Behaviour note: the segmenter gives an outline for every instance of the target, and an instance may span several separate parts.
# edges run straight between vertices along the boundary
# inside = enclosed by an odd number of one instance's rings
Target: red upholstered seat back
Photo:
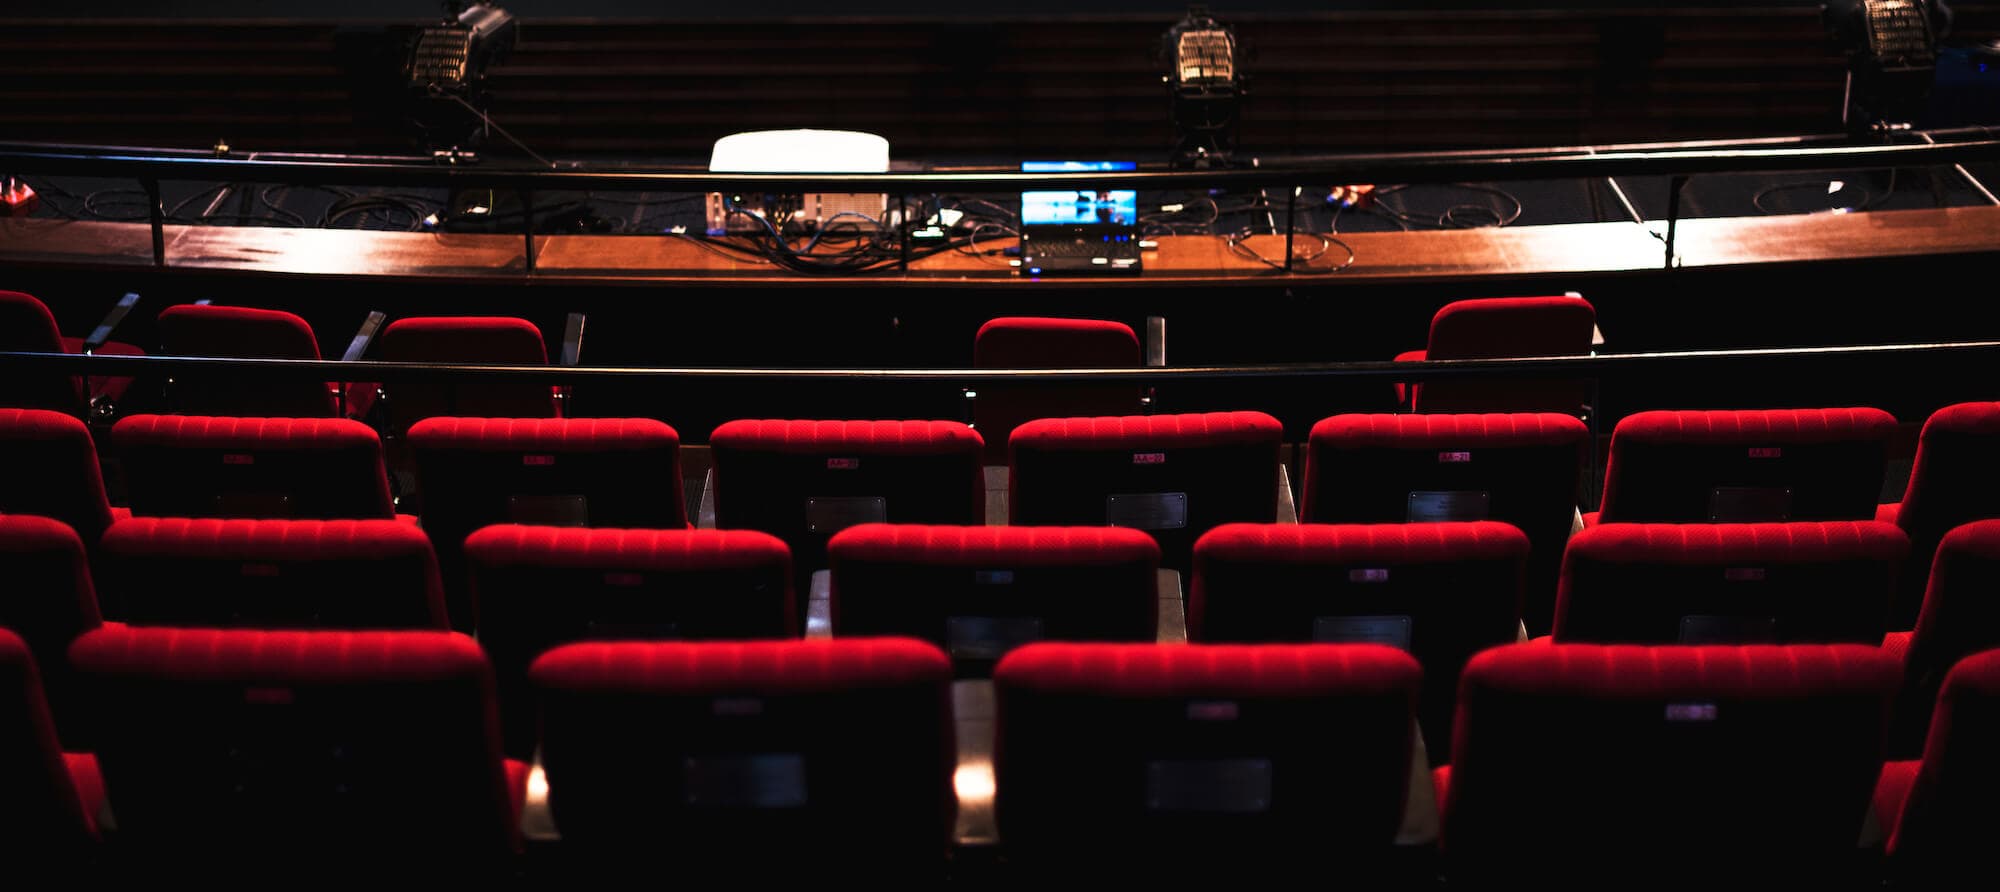
[[[1922,765],[1899,814],[1887,846],[1895,873],[1903,878],[1950,888],[1990,871],[1993,841],[2000,832],[1993,804],[2000,791],[2000,764],[1994,756],[2000,749],[2000,651],[1987,651],[1961,660],[1945,679],[1930,728]]]
[[[834,636],[898,635],[925,639],[947,650],[963,673],[985,674],[1008,648],[1035,640],[1084,640],[1155,641],[1157,631],[1159,546],[1142,531],[1110,527],[1008,527],[869,524],[846,529],[829,543],[832,627]]]
[[[81,740],[68,730],[76,697],[66,648],[75,637],[101,624],[101,617],[83,542],[66,525],[47,518],[25,515],[0,515],[0,603],[0,629],[7,629],[25,641],[39,667],[51,707],[62,720],[60,725],[74,742]]]
[[[1087,870],[1140,871],[1151,865],[1167,872],[1294,868],[1310,863],[1359,867],[1388,850],[1400,824],[1410,770],[1414,708],[1421,670],[1409,655],[1379,645],[1143,645],[1043,643],[1017,649],[1002,661],[997,671],[996,816],[1004,850],[1018,862]]]
[[[1553,635],[1558,641],[1631,644],[1880,643],[1896,574],[1908,551],[1908,540],[1893,525],[1874,521],[1739,524],[1606,524],[1584,530],[1569,542]]]
[[[802,577],[825,566],[825,543],[839,529],[865,522],[977,525],[983,522],[985,497],[980,435],[961,423],[941,421],[729,421],[711,434],[717,527],[761,530],[783,539],[792,550],[795,571]]]
[[[464,544],[473,592],[479,603],[479,638],[496,665],[509,753],[531,754],[534,743],[534,704],[527,687],[528,667],[539,654],[563,644],[584,640],[789,638],[799,636],[789,552],[783,542],[767,534],[745,530],[636,530],[497,525],[476,531]]]
[[[118,522],[106,533],[98,553],[98,580],[109,614],[118,621],[139,625],[275,628],[447,628],[442,585],[428,536],[413,525],[393,520],[277,520],[137,517]]]
[[[1031,369],[1044,368],[1136,368],[1142,365],[1142,347],[1130,325],[1106,320],[1035,317],[1001,317],[985,322],[974,337],[973,362],[975,368]],[[973,405],[975,425],[995,457],[1003,457],[1010,432],[1024,422],[1038,418],[1119,415],[1138,411],[1139,390],[1133,385],[1051,385],[1015,384],[995,381],[981,384]]]
[[[477,363],[540,365],[548,363],[542,332],[531,322],[516,317],[412,317],[395,320],[382,330],[374,352],[381,360],[395,362]],[[484,381],[475,383],[424,383],[413,380],[384,384],[391,429],[402,432],[421,419],[435,416],[548,418],[558,413],[549,384]]]
[[[1524,532],[1533,546],[1529,559],[1523,617],[1532,635],[1547,633],[1561,556],[1574,520],[1589,435],[1588,427],[1574,416],[1557,413],[1514,413],[1510,414],[1339,415],[1318,422],[1311,432],[1302,490],[1301,521],[1316,523],[1383,523],[1452,520],[1491,520],[1509,523]]]
[[[1643,647],[1515,645],[1486,651],[1468,663],[1461,685],[1454,760],[1443,808],[1443,842],[1451,881],[1476,883],[1532,876],[1544,884],[1678,884],[1713,879],[1821,881],[1850,869],[1881,758],[1886,707],[1899,679],[1893,659],[1867,646]]]
[[[1505,357],[1581,355],[1591,350],[1595,320],[1594,307],[1582,298],[1561,296],[1465,300],[1453,302],[1440,309],[1431,322],[1425,360],[1471,359]],[[1418,412],[1577,412],[1588,399],[1588,383],[1579,381],[1470,379],[1416,384],[1413,405]]]
[[[477,645],[469,637],[445,632],[365,632],[107,628],[80,637],[70,652],[79,672],[93,683],[93,714],[99,757],[122,843],[150,862],[198,864],[206,871],[310,865],[315,874],[357,872],[377,878],[388,864],[402,871],[448,868],[460,875],[475,875],[511,853],[519,840],[495,727],[491,672]]]
[[[44,696],[35,658],[27,643],[10,631],[0,628],[0,853],[16,876],[38,876],[40,869],[73,870],[96,837],[93,819],[86,812],[68,770]]]
[[[1450,723],[1459,669],[1478,650],[1516,641],[1528,540],[1519,530],[1496,521],[1408,524],[1342,525],[1231,524],[1213,530],[1197,542],[1186,613],[1190,640],[1214,642],[1336,642],[1388,644],[1413,653],[1425,668],[1425,683],[1421,710],[1429,753],[1437,762],[1449,759]]]
[[[0,290],[0,350],[9,351],[53,353],[67,353],[56,322],[46,305],[32,295],[20,292]],[[81,380],[75,376],[16,370],[0,377],[0,406],[54,410],[77,416],[83,412],[86,397]]]
[[[510,523],[543,525],[682,529],[688,527],[677,432],[659,421],[639,418],[593,419],[431,417],[413,424],[406,439],[415,459],[423,525],[432,535],[446,576],[453,614],[465,625],[478,613],[463,585],[467,577],[462,546],[467,536],[486,525]]]
[[[472,418],[434,417],[412,425],[407,436],[416,458],[424,524],[457,541],[482,526],[498,523],[607,527],[681,528],[687,526],[677,432],[659,421],[640,418]]]
[[[1193,542],[1204,532],[1225,523],[1275,521],[1282,424],[1261,412],[1220,412],[1202,414],[1046,419],[1030,422],[1017,428],[1010,442],[1010,522],[1016,525],[1125,525],[1147,530],[1159,541],[1164,566],[1185,570],[1190,565]]]
[[[186,304],[167,307],[159,313],[157,321],[162,352],[169,355],[320,360],[319,346],[311,327],[303,318],[289,312],[242,307]],[[176,373],[169,388],[169,402],[176,412],[193,415],[333,417],[340,413],[332,388],[322,382],[293,377],[265,379],[254,373]]]
[[[0,476],[0,513],[39,515],[57,520],[71,527],[88,544],[93,544],[112,521],[112,511],[106,497],[101,468],[89,430],[82,421],[57,411],[0,408],[0,453],[6,454],[11,470]]]
[[[112,443],[126,470],[129,503],[134,514],[144,516],[298,518],[391,518],[394,513],[378,435],[363,423],[342,419],[273,418],[135,415],[120,420],[113,428]]]
[[[866,866],[874,876],[939,864],[949,844],[955,810],[948,660],[936,647],[906,639],[842,639],[810,641],[722,643],[599,643],[566,645],[540,657],[530,671],[542,701],[542,759],[547,772],[550,806],[565,843],[598,858],[658,860],[661,845],[670,846],[675,870],[693,876],[763,877],[772,873],[816,875],[832,867]]]
[[[1873,519],[1881,490],[1888,442],[1897,424],[1886,412],[1867,408],[1706,411],[1648,411],[1626,417],[1615,428],[1602,503],[1602,522],[1733,522]]]
[[[1929,717],[1947,673],[1961,660],[1979,652],[2000,647],[2000,520],[1983,520],[1962,525],[1945,535],[1935,554],[1921,614],[1917,620],[1905,660],[1907,686],[1899,704],[1899,740],[1916,740],[1930,724]]]
[[[1908,628],[1922,605],[1931,556],[1947,533],[1966,522],[2000,516],[2000,447],[2000,401],[1950,405],[1932,414],[1923,427],[1909,482],[1896,516],[1896,523],[1912,537],[1912,561],[1906,565],[1893,618],[1897,628]]]

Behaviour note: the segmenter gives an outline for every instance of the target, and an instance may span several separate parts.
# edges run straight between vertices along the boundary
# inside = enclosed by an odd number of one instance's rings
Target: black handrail
[[[1726,350],[1400,362],[1379,361],[1104,369],[792,369],[522,365],[161,356],[91,355],[0,351],[0,375],[31,371],[100,376],[225,372],[310,380],[383,381],[435,378],[576,383],[668,379],[736,381],[927,383],[973,383],[983,381],[1025,381],[1078,384],[1109,381],[1318,380],[1343,378],[1384,379],[1416,382],[1460,378],[1560,377],[1599,379],[1658,374],[1709,374],[1783,364],[1795,374],[1799,363],[1925,360],[1986,361],[2000,359],[2000,340],[1938,343]]]
[[[1477,152],[1399,152],[1264,159],[1257,168],[1040,173],[999,170],[869,173],[716,173],[681,170],[590,169],[579,167],[536,168],[490,163],[454,166],[416,158],[285,157],[180,153],[157,150],[107,150],[0,142],[0,168],[16,174],[68,174],[145,179],[239,180],[291,183],[416,186],[462,183],[542,189],[626,189],[697,192],[724,190],[929,192],[939,190],[1000,192],[1082,185],[1148,189],[1365,182],[1400,183],[1534,179],[1927,165],[2000,159],[2000,128],[1977,127],[1926,131],[1932,142],[1811,145],[1840,138],[1828,136],[1759,140],[1680,142]]]

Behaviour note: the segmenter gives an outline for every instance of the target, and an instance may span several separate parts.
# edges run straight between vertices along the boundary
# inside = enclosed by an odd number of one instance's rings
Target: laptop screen
[[[1022,194],[1021,222],[1025,225],[1113,224],[1131,226],[1137,223],[1137,192],[1132,190],[1086,191],[1068,190],[1026,192]]]
[[[1133,190],[1060,190],[1022,192],[1021,222],[1025,225],[1113,225],[1134,226],[1137,222],[1137,192]],[[1087,172],[1136,170],[1137,164],[1130,161],[1026,161],[1021,164],[1022,172]]]

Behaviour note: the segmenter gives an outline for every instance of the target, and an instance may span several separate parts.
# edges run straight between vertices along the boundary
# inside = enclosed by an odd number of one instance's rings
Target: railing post
[[[1684,175],[1677,175],[1671,178],[1668,200],[1667,231],[1665,242],[1665,258],[1664,267],[1669,270],[1676,266],[1676,248],[1677,226],[1683,189],[1689,178]]]
[[[1296,207],[1299,194],[1302,187],[1295,186],[1288,192],[1287,211],[1287,221],[1285,231],[1285,255],[1284,270],[1289,273],[1293,271],[1295,257],[1294,250],[1294,237],[1296,226]]]
[[[147,198],[154,266],[163,269],[166,265],[164,233],[165,215],[160,185],[157,179],[147,178],[140,181]]]
[[[530,276],[535,274],[536,268],[534,224],[531,187],[524,183],[517,189],[523,217],[524,252],[525,273]]]
[[[900,258],[899,263],[899,271],[907,273],[910,261],[910,233],[912,228],[908,217],[907,194],[898,192],[898,214],[897,221],[898,225]]]

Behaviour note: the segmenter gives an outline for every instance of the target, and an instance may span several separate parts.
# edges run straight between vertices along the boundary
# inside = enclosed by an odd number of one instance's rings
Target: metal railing
[[[1481,151],[1373,153],[1269,158],[1250,168],[1043,173],[996,170],[871,173],[717,173],[680,169],[634,170],[578,166],[524,167],[490,162],[455,166],[416,156],[361,156],[278,153],[238,154],[134,148],[0,143],[0,169],[13,174],[73,175],[137,180],[147,195],[155,266],[166,266],[165,213],[160,190],[161,180],[240,181],[291,184],[486,188],[512,190],[529,209],[536,191],[767,192],[880,192],[896,196],[907,220],[907,196],[940,193],[1002,192],[1080,187],[1161,190],[1192,188],[1282,188],[1286,207],[1284,269],[1293,270],[1298,201],[1304,186],[1361,183],[1409,184],[1669,175],[1665,265],[1672,267],[1681,193],[1689,176],[1706,173],[1935,166],[1952,167],[1990,200],[1991,193],[1965,170],[1964,163],[2000,160],[2000,127],[1972,127],[1888,134],[1871,143],[1834,135]],[[524,213],[525,273],[535,274],[534,215]],[[902,266],[907,266],[910,227],[904,226]]]
[[[751,381],[853,385],[902,383],[962,386],[998,381],[1068,384],[1132,383],[1162,385],[1176,382],[1249,381],[1312,383],[1349,379],[1421,382],[1474,378],[1566,378],[1599,380],[1676,374],[1708,377],[1784,368],[1789,373],[1925,363],[1990,363],[2000,359],[2000,340],[1876,345],[1718,350],[1400,362],[1379,361],[1093,369],[1013,369],[719,368],[534,365],[64,354],[0,351],[0,375],[40,372],[75,375],[132,377],[224,372],[304,380],[390,382],[425,379],[578,385],[638,381],[716,382]]]

